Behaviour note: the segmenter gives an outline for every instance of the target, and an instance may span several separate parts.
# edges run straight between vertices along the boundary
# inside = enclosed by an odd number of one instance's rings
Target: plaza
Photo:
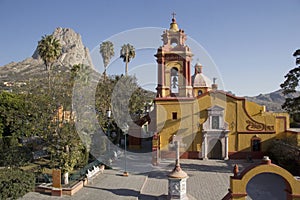
[[[166,199],[168,191],[168,182],[167,175],[172,169],[174,165],[174,161],[169,160],[164,162],[167,167],[162,168],[158,166],[157,169],[146,173],[136,173],[130,169],[134,169],[134,167],[129,159],[128,164],[129,177],[123,177],[121,168],[110,170],[106,170],[94,179],[92,183],[82,189],[73,196],[53,197],[46,195],[33,192],[27,194],[21,199],[25,200],[40,199],[91,199],[108,199],[112,200],[131,199],[133,200],[138,199],[146,200],[157,199]],[[190,198],[199,200],[203,199],[222,199],[227,193],[229,186],[229,178],[232,174],[233,165],[238,162],[240,167],[243,168],[251,164],[243,161],[229,161],[211,160],[207,161],[197,160],[182,160],[181,163],[182,168],[189,176],[187,187],[187,192]],[[116,162],[125,162],[121,159]]]

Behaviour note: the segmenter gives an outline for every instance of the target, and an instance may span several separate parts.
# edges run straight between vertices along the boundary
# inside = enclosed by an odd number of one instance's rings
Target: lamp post
[[[109,128],[111,115],[111,111],[109,108],[106,112],[106,116],[108,120],[107,134],[109,137]]]
[[[124,176],[128,177],[129,173],[127,171],[127,145],[126,136],[128,132],[129,128],[130,127],[126,124],[123,130],[124,130],[125,142],[124,147],[125,153],[124,151],[125,159],[125,167],[123,175]]]
[[[108,140],[107,139],[108,143],[108,154],[110,157],[110,139],[109,141],[110,136],[109,127],[110,125],[111,111],[109,107],[108,110],[106,112],[106,116],[108,120],[107,134]]]

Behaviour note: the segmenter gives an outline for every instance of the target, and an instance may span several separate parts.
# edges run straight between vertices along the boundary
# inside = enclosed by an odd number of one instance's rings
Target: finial
[[[234,177],[237,177],[239,172],[239,168],[237,164],[235,164],[233,169]]]
[[[176,13],[174,11],[172,14],[173,18],[172,19],[172,23],[170,25],[170,30],[177,32],[179,31],[178,25],[177,25],[175,17]]]

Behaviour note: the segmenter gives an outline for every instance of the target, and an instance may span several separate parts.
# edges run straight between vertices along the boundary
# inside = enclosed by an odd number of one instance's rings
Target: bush
[[[299,167],[300,168],[299,164],[299,160],[296,159],[299,158],[300,152],[300,151],[293,141],[289,139],[285,140],[274,140],[270,146],[268,150],[268,154],[271,158],[272,162],[284,168],[290,172],[292,174],[296,176],[300,175]]]
[[[31,161],[32,158],[32,154],[29,148],[22,146],[12,146],[14,147],[7,148],[0,150],[0,166],[11,167],[18,167],[23,166]]]
[[[17,199],[23,196],[27,193],[31,191],[33,191],[35,184],[35,179],[34,174],[29,172],[25,172],[19,169],[15,169],[13,168],[7,169],[1,169],[0,172],[0,199]]]

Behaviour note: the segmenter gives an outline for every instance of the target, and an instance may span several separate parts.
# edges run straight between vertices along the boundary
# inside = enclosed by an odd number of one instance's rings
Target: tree
[[[121,49],[120,52],[120,58],[123,58],[123,62],[127,63],[126,64],[125,73],[126,77],[128,74],[128,64],[131,60],[132,59],[135,57],[135,50],[133,46],[128,43],[129,44],[124,44]]]
[[[60,126],[57,134],[54,134],[51,140],[51,144],[48,149],[50,151],[52,159],[51,162],[52,167],[56,167],[61,168],[62,172],[64,176],[64,184],[68,184],[68,178],[69,174],[75,167],[84,166],[87,160],[86,158],[87,154],[86,153],[86,149],[76,131],[75,124],[72,122],[66,122]]]
[[[32,118],[31,108],[30,108],[29,104],[26,104],[25,99],[25,95],[19,94],[15,94],[7,92],[1,92],[0,95],[0,138],[2,138],[4,146],[8,147],[8,148],[16,144],[16,139],[23,136],[29,136],[31,133],[31,121],[35,121]]]
[[[273,140],[269,146],[267,150],[267,152],[273,162],[284,168],[294,175],[299,177],[300,173],[300,163],[296,161],[298,157],[299,159],[300,153],[300,148],[298,147],[296,142],[294,138],[289,137],[281,140]]]
[[[106,73],[107,67],[109,63],[111,58],[115,55],[114,51],[114,47],[112,42],[108,41],[106,41],[100,44],[100,53],[103,59],[104,67],[104,76],[106,76]]]
[[[296,59],[296,67],[288,72],[285,76],[284,75],[285,81],[280,86],[283,90],[283,94],[285,95],[292,94],[296,93],[298,86],[299,88],[300,72],[300,49],[299,49],[295,51],[293,55]],[[282,106],[282,108],[289,112],[292,117],[295,121],[299,121],[300,119],[300,96],[296,96],[298,97],[290,98],[286,98],[286,100]]]
[[[5,92],[1,92],[0,95],[0,145],[0,166],[9,166],[13,167],[17,166],[21,166],[25,164],[31,160],[32,156],[29,146],[26,143],[24,139],[32,138],[37,135],[42,134],[42,133],[48,131],[49,122],[50,122],[49,114],[42,105],[44,101],[43,97],[38,97],[32,94],[17,94]]]
[[[74,81],[76,77],[77,79],[80,84],[82,84],[86,85],[90,79],[91,69],[91,67],[87,65],[81,64],[77,64],[73,65],[73,66],[71,70],[71,77]]]
[[[42,38],[38,43],[38,48],[37,46],[38,53],[44,62],[46,69],[48,72],[48,78],[49,90],[50,88],[50,71],[53,64],[59,57],[61,54],[61,45],[57,39],[52,35],[46,35],[42,37]]]
[[[90,139],[88,136],[94,131],[93,122],[91,119],[92,108],[95,102],[93,99],[94,95],[93,92],[94,87],[96,87],[94,80],[96,73],[90,66],[82,64],[72,66],[74,67],[71,70],[71,80],[73,87],[72,92],[73,90],[72,99],[72,108],[71,112],[76,114],[77,127],[77,131],[86,146],[89,152],[90,146]]]

